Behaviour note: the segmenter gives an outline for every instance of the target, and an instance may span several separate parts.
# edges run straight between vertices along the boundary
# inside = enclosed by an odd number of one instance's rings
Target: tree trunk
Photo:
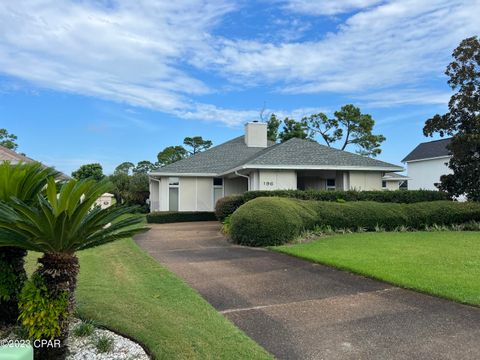
[[[0,325],[12,325],[16,324],[19,316],[18,305],[18,297],[27,278],[27,277],[24,267],[24,259],[27,253],[25,250],[14,247],[1,247],[0,250]]]
[[[45,253],[38,261],[41,265],[36,272],[42,277],[49,293],[53,297],[57,297],[66,292],[68,297],[67,317],[63,319],[59,319],[60,322],[61,334],[53,340],[60,340],[60,347],[35,349],[35,355],[36,359],[47,360],[53,359],[58,360],[64,359],[68,354],[68,348],[65,342],[68,338],[69,332],[68,326],[75,307],[74,293],[76,286],[79,269],[78,259],[74,254],[58,253]]]

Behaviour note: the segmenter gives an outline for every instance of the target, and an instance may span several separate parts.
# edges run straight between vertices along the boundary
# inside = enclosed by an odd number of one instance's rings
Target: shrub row
[[[216,220],[215,214],[212,212],[183,212],[163,211],[155,212],[148,214],[146,218],[148,223],[171,223],[182,222],[205,221],[212,221]]]
[[[419,229],[436,224],[443,225],[461,224],[471,221],[480,221],[480,203],[462,203],[447,201],[424,202],[408,204],[370,202],[366,201],[340,203],[282,198],[264,198],[255,199],[243,205],[231,216],[230,233],[232,238],[236,243],[252,246],[267,246],[283,244],[291,240],[305,230],[312,229],[316,226],[330,227],[334,229],[361,229],[367,231],[373,231],[378,226],[390,231],[403,225],[413,229]]]
[[[300,190],[276,190],[272,191],[251,191],[241,195],[230,196],[220,199],[217,203],[215,209],[215,213],[218,219],[222,221],[231,214],[244,203],[259,197],[275,197],[292,198],[308,200],[346,202],[357,201],[372,201],[386,203],[411,203],[433,201],[449,200],[448,195],[442,192],[429,190],[424,190],[368,191],[353,191],[355,190],[343,191],[309,190],[304,191]]]

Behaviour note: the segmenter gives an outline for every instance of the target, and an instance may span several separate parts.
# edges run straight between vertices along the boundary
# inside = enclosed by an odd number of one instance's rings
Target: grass
[[[82,318],[94,320],[97,325],[106,327],[132,338],[144,345],[156,359],[272,359],[267,352],[221,315],[192,289],[140,249],[131,239],[126,239],[78,253],[81,267],[76,295],[78,315]],[[27,265],[31,273],[35,267],[37,254],[29,254]]]
[[[332,236],[301,244],[272,247],[271,249],[306,259],[388,282],[403,287],[423,292],[468,304],[480,306],[480,232],[447,232],[367,233],[360,233]]]

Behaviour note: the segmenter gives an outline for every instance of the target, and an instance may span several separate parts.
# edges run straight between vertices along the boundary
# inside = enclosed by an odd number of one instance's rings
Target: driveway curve
[[[186,223],[151,225],[151,230],[136,237],[136,242],[154,258],[181,277],[217,309],[278,359],[480,359],[480,309],[429,296],[285,255],[261,249],[243,247],[230,244],[219,231],[220,227],[217,222],[194,222]]]

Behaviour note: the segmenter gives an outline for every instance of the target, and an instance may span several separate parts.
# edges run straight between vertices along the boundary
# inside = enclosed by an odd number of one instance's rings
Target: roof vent
[[[263,147],[263,148],[267,147],[267,124],[263,122],[253,121],[254,122],[249,122],[245,124],[245,142],[248,147]]]

